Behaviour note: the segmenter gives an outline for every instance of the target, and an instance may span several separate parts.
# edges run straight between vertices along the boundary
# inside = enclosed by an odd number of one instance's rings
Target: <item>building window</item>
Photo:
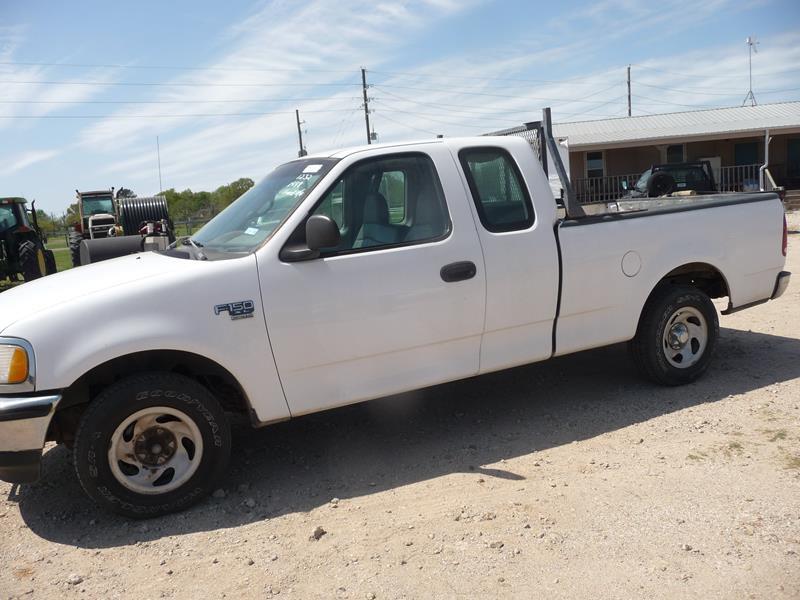
[[[676,163],[680,163],[684,162],[684,146],[681,144],[674,145],[668,145],[666,152],[666,162],[669,164]]]
[[[758,163],[758,142],[744,142],[742,143],[735,143],[734,148],[734,164],[738,166],[750,165]]]
[[[587,178],[602,178],[604,175],[604,157],[602,151],[586,152],[586,174]]]

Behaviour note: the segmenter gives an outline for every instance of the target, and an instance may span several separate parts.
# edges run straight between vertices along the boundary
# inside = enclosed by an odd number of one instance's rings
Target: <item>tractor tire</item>
[[[69,248],[73,267],[81,266],[80,253],[80,245],[83,240],[82,234],[74,230],[69,232]]]
[[[45,250],[46,275],[51,275],[57,273],[57,267],[56,263],[55,256],[52,250]]]
[[[28,282],[41,277],[45,274],[46,268],[44,254],[42,250],[32,241],[22,241],[18,247],[18,257],[20,268],[24,281]]]

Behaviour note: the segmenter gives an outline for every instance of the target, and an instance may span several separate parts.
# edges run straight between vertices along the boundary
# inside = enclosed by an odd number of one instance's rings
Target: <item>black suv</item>
[[[642,174],[632,189],[628,191],[627,196],[631,198],[664,196],[675,192],[692,190],[698,194],[715,194],[717,190],[711,166],[709,161],[689,162],[654,165]],[[623,181],[623,187],[627,190],[627,183]]]

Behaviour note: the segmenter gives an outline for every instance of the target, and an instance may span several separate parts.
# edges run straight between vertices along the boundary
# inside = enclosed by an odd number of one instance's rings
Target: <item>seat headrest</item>
[[[378,192],[368,192],[365,197],[364,204],[363,223],[385,225],[389,225],[389,215],[388,204],[383,195]]]

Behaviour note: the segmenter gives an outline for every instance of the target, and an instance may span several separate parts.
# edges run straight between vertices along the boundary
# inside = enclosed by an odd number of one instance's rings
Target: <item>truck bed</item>
[[[614,220],[635,218],[659,214],[688,211],[709,208],[774,200],[778,198],[777,194],[770,192],[744,192],[707,195],[677,196],[671,196],[641,199],[621,199],[615,202],[587,204],[582,206],[587,216],[580,218],[567,218],[563,208],[559,208],[558,215],[564,226],[570,226]]]

